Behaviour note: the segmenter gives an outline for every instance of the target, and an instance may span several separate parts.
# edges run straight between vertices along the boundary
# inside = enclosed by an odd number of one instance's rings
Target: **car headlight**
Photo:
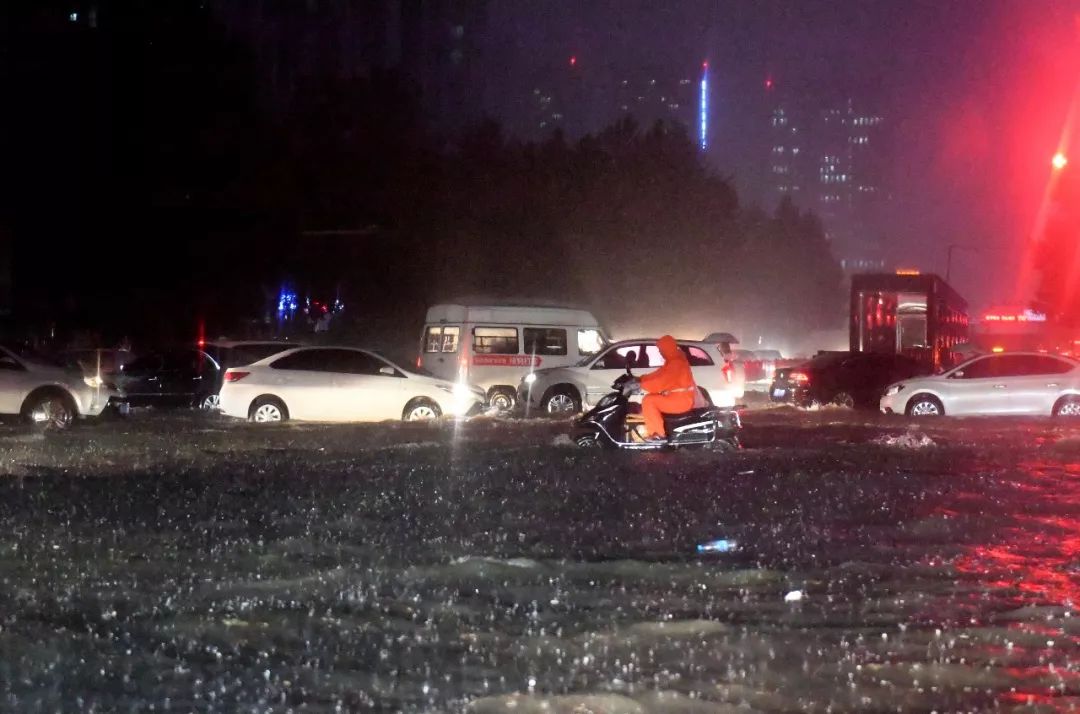
[[[105,386],[104,380],[99,376],[86,376],[82,379],[86,385],[92,388],[97,389]]]
[[[897,394],[904,389],[905,385],[901,384],[896,384],[887,388],[884,396],[893,396]]]
[[[474,391],[469,385],[462,383],[456,383],[453,387],[452,392],[455,398],[461,399],[465,399],[476,396]]]
[[[530,385],[536,381],[536,377],[535,373],[530,373],[525,376],[523,380],[525,384]]]

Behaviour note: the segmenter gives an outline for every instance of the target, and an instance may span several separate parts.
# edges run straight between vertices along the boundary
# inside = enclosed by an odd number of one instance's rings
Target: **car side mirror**
[[[388,366],[384,366],[379,369],[379,374],[389,376],[395,376],[397,371],[393,368]]]

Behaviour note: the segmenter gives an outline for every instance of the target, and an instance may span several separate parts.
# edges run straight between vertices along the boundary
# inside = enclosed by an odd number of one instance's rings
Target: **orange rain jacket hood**
[[[665,360],[665,364],[657,370],[640,378],[640,382],[644,391],[653,394],[674,391],[684,391],[692,389],[696,386],[689,363],[684,352],[679,347],[675,339],[669,335],[665,335],[658,340],[657,345],[661,354]]]

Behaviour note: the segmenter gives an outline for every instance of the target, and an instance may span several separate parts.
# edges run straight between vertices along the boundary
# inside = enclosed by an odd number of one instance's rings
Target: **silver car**
[[[1035,415],[1080,416],[1080,362],[1065,357],[1043,353],[1017,352],[978,356],[938,375],[909,379],[890,385],[880,400],[880,411],[917,416],[965,415]]]
[[[625,371],[628,361],[635,374],[640,375],[656,369],[664,363],[654,337],[617,342],[571,366],[536,370],[526,375],[518,388],[519,403],[526,405],[527,414],[542,413],[554,415],[575,413],[593,406],[610,391],[613,381]],[[703,341],[676,340],[687,356],[696,383],[702,389],[707,400],[717,406],[730,407],[745,395],[742,369],[728,359],[721,344]]]
[[[79,417],[101,415],[112,397],[119,396],[114,386],[105,382],[101,377],[84,375],[77,369],[67,368],[29,350],[13,346],[0,346],[0,414],[23,416],[36,424],[51,428],[67,428]]]

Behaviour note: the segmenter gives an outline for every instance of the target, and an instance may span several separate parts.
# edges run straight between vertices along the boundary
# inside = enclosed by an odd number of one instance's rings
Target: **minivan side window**
[[[473,331],[473,353],[478,354],[519,354],[518,328],[494,327],[476,327]]]
[[[425,353],[452,353],[457,351],[460,329],[458,326],[429,326],[426,332],[424,349]]]
[[[578,353],[583,356],[592,355],[601,351],[605,345],[605,341],[599,330],[593,329],[579,329],[577,335]]]
[[[532,328],[526,327],[522,329],[523,335],[524,353],[532,355],[567,355],[567,333],[565,329],[547,328]]]

